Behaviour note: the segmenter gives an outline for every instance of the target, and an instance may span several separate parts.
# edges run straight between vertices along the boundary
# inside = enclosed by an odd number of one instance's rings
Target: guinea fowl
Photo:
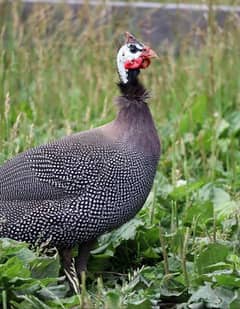
[[[153,182],[160,154],[160,144],[158,135],[147,103],[148,93],[139,81],[138,76],[141,69],[147,68],[150,64],[150,58],[156,57],[155,52],[149,47],[140,42],[130,33],[126,33],[126,42],[117,53],[117,64],[120,81],[118,85],[121,93],[117,100],[119,111],[115,120],[101,127],[68,136],[56,141],[36,147],[18,155],[0,167],[0,236],[28,242],[35,245],[47,242],[49,246],[58,248],[65,269],[69,270],[71,265],[71,247],[78,245],[78,256],[75,261],[76,269],[79,274],[86,269],[88,257],[93,244],[99,235],[117,228],[135,216],[143,205],[151,189]]]

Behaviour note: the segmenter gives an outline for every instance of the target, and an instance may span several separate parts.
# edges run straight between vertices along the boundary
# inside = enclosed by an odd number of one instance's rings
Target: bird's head
[[[133,35],[126,31],[125,38],[125,43],[119,50],[117,56],[117,63],[118,71],[120,78],[121,82],[125,84],[132,81],[136,78],[140,71],[140,69],[144,69],[148,67],[151,62],[151,58],[157,57],[157,54],[148,46],[138,41]]]

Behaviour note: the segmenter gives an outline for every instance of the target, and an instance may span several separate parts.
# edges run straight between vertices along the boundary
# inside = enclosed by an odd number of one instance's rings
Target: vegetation
[[[159,48],[160,59],[141,75],[143,80],[152,93],[151,107],[162,141],[162,155],[153,189],[145,205],[136,218],[119,229],[101,237],[97,246],[92,252],[87,279],[83,278],[80,294],[78,282],[73,283],[75,292],[71,295],[59,264],[58,252],[31,251],[26,244],[4,239],[0,240],[0,307],[4,309],[11,308],[143,308],[211,308],[240,308],[240,249],[239,244],[240,230],[239,226],[240,194],[240,41],[239,16],[232,14],[227,20],[223,29],[216,24],[214,16],[210,14],[207,29],[199,31],[199,48],[191,48],[191,35],[183,40],[176,56],[173,45],[168,45],[164,52]],[[21,19],[21,8],[18,2],[1,6],[0,33],[0,163],[22,151],[58,137],[105,123],[115,116],[115,107],[112,102],[118,91],[114,84],[118,79],[115,66],[115,59],[119,38],[126,29],[136,32],[130,20],[107,16],[98,8],[89,10],[87,6],[75,13],[66,7],[34,6],[31,13]]]
[[[165,4],[172,3],[177,3],[196,4],[203,4],[208,5],[212,2],[213,5],[223,5],[221,4],[228,5],[238,5],[240,4],[240,0],[146,0],[143,2],[157,2]],[[130,0],[124,0],[122,1],[131,2],[131,0]],[[143,1],[141,0],[137,0],[138,2]]]

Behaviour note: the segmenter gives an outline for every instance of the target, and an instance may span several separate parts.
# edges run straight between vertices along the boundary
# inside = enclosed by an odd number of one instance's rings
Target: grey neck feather
[[[160,153],[160,143],[158,135],[153,121],[152,116],[147,103],[146,102],[149,97],[149,95],[145,88],[139,82],[137,78],[125,84],[121,82],[118,85],[122,94],[122,95],[117,98],[117,103],[120,109],[117,117],[114,123],[116,127],[117,126],[119,134],[119,138],[127,142],[135,147],[137,151],[140,151],[148,155],[158,158]]]

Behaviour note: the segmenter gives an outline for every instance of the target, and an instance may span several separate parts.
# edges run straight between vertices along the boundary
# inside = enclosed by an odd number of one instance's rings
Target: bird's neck
[[[147,91],[143,85],[139,82],[138,78],[139,70],[130,70],[128,73],[128,79],[127,83],[122,82],[121,80],[118,84],[121,94],[120,99],[125,98],[133,101],[137,101],[140,103],[145,102],[149,96],[149,95]]]
[[[145,123],[144,119],[147,120],[147,119],[152,121],[151,113],[147,104],[147,99],[149,98],[149,94],[142,84],[137,80],[137,78],[127,83],[119,82],[118,86],[120,90],[121,94],[116,100],[119,110],[118,115],[116,121],[122,124],[127,124],[132,127],[138,123]]]
[[[127,83],[120,82],[118,85],[120,89],[122,95],[117,98],[117,103],[119,106],[119,110],[118,115],[114,123],[117,128],[120,134],[120,138],[133,144],[139,151],[148,152],[148,154],[159,155],[160,148],[158,135],[153,121],[152,116],[147,103],[146,102],[149,96],[149,94],[141,83],[140,83],[137,78]]]

